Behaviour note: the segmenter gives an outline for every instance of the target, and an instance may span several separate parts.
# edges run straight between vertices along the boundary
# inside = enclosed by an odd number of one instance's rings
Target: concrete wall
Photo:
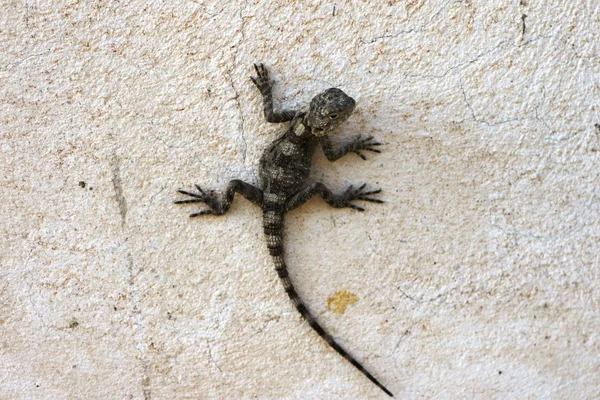
[[[286,218],[287,260],[298,291],[324,326],[400,399],[592,399],[600,397],[600,160],[600,7],[596,1],[413,1],[367,2],[139,1],[5,1],[0,4],[0,233],[0,399],[378,399],[386,396],[328,347],[303,323],[289,302],[272,267],[261,232],[261,211],[240,197],[225,217],[186,218],[198,206],[175,206],[176,190],[197,184],[218,190],[234,177],[257,183],[257,162],[263,149],[286,127],[263,121],[259,94],[250,81],[253,62],[266,62],[278,83],[274,95],[289,106],[304,106],[319,90],[338,86],[356,99],[359,107],[334,140],[340,142],[360,132],[383,141],[382,154],[369,154],[366,162],[352,154],[331,165],[319,150],[314,163],[314,177],[338,191],[355,182],[382,188],[383,205],[369,204],[366,213],[333,209],[316,198]]]

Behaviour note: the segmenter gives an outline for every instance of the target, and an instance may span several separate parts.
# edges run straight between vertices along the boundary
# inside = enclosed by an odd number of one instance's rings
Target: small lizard
[[[320,144],[328,161],[334,161],[352,151],[365,160],[362,150],[380,153],[376,146],[381,145],[372,136],[364,137],[359,135],[351,142],[335,150],[328,135],[332,129],[348,119],[355,107],[355,101],[338,88],[330,88],[312,99],[308,112],[303,111],[283,110],[275,112],[273,107],[272,86],[268,72],[263,64],[254,64],[257,76],[250,78],[263,96],[264,117],[271,123],[291,122],[286,132],[270,144],[261,156],[259,166],[260,188],[237,179],[230,181],[224,193],[220,194],[213,191],[206,192],[199,185],[195,185],[198,193],[179,189],[179,193],[192,197],[190,199],[174,201],[178,204],[204,203],[210,208],[191,213],[190,217],[205,215],[224,215],[229,209],[236,192],[263,209],[263,225],[267,246],[285,290],[297,310],[313,329],[334,349],[388,395],[393,397],[392,393],[373,377],[363,366],[344,350],[316,320],[299,297],[290,279],[284,259],[283,238],[283,222],[284,214],[300,206],[314,196],[319,194],[331,207],[342,208],[348,207],[360,211],[365,211],[362,207],[352,203],[355,199],[379,204],[384,201],[370,197],[382,190],[365,190],[366,183],[355,189],[351,184],[342,194],[335,194],[321,182],[308,183],[314,149]]]

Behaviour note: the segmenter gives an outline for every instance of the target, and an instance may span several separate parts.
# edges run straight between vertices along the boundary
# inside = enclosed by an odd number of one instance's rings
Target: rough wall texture
[[[286,217],[287,260],[299,292],[323,324],[399,398],[541,399],[600,398],[600,124],[600,7],[597,1],[428,1],[352,2],[152,1],[4,1],[0,4],[0,233],[0,399],[330,399],[385,398],[384,394],[329,348],[299,319],[279,283],[262,238],[260,212],[245,200],[237,198],[228,216],[188,220],[192,207],[174,206],[175,189],[198,183],[217,190],[234,177],[256,183],[258,159],[263,148],[284,128],[263,122],[259,95],[248,79],[253,62],[265,61],[279,83],[274,94],[286,104],[301,105],[325,87],[338,86],[358,100],[358,108],[338,139],[357,133],[372,134],[385,143],[384,152],[364,162],[352,154],[332,165],[318,152],[313,176],[340,190],[350,183],[370,182],[383,188],[384,205],[370,205],[367,213],[331,209],[317,198]]]

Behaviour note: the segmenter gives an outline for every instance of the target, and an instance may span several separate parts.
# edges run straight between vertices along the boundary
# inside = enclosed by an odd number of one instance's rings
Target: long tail
[[[263,226],[268,248],[274,262],[276,271],[283,284],[284,288],[290,299],[298,311],[302,316],[314,330],[320,336],[335,350],[366,376],[370,380],[389,396],[393,398],[393,394],[376,379],[357,361],[335,342],[331,335],[326,332],[310,313],[299,297],[289,277],[287,267],[284,260],[283,237],[283,207],[275,204],[268,204],[264,209],[263,222]]]

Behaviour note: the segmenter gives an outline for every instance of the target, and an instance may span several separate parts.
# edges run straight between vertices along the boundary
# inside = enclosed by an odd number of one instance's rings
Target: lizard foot
[[[361,150],[365,150],[377,153],[382,152],[373,146],[380,146],[381,143],[374,141],[373,136],[369,136],[365,137],[361,135],[357,135],[350,146],[350,151],[355,153],[364,160],[367,158],[359,151]]]
[[[378,189],[369,191],[365,191],[366,183],[355,189],[351,184],[341,196],[342,203],[342,207],[347,207],[352,208],[359,211],[364,211],[365,209],[361,207],[351,203],[351,201],[358,200],[366,201],[374,203],[385,203],[382,200],[370,197],[368,196],[375,194],[380,193],[382,189]]]
[[[220,207],[218,202],[215,197],[213,192],[207,193],[201,189],[200,185],[194,185],[199,193],[196,193],[180,189],[178,192],[185,195],[192,197],[192,199],[178,200],[173,203],[178,204],[201,203],[207,204],[211,208],[207,210],[203,210],[190,214],[190,217],[194,217],[202,215],[221,215]]]
[[[270,92],[272,88],[271,81],[270,83],[269,75],[268,71],[264,65],[265,64],[259,63],[261,64],[253,64],[258,77],[249,77],[263,95]]]

